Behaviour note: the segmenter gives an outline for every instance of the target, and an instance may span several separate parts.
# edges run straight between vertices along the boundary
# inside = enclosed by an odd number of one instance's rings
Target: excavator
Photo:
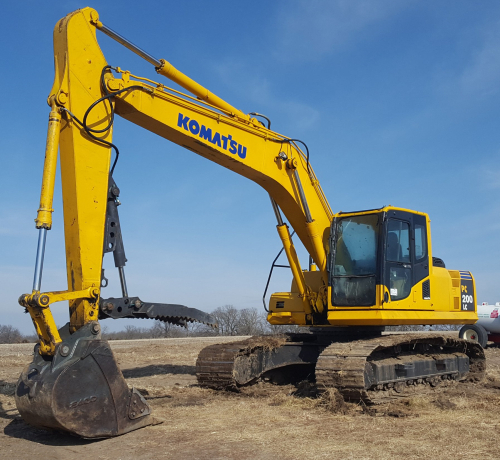
[[[22,372],[15,391],[16,406],[25,421],[35,426],[66,432],[85,438],[108,438],[155,423],[149,405],[138,390],[128,388],[108,342],[101,337],[100,321],[109,318],[149,318],[181,325],[195,321],[215,326],[213,319],[202,311],[179,305],[146,302],[128,294],[124,270],[126,259],[118,211],[120,190],[112,176],[120,153],[112,137],[115,114],[257,183],[268,192],[277,222],[277,230],[294,279],[290,291],[271,294],[267,318],[271,325],[300,325],[305,332],[289,333],[274,339],[257,337],[237,342],[208,346],[200,352],[196,365],[199,385],[219,389],[236,389],[262,379],[278,382],[312,379],[319,388],[337,388],[346,399],[368,404],[388,401],[483,377],[486,359],[480,344],[440,334],[381,334],[387,325],[474,324],[477,320],[475,282],[470,271],[448,270],[442,260],[433,256],[428,214],[392,206],[357,212],[332,212],[311,165],[306,143],[272,131],[269,118],[254,112],[246,114],[207,90],[165,60],[154,57],[102,23],[96,9],[82,8],[61,19],[54,28],[55,79],[48,98],[50,109],[40,204],[35,222],[39,233],[32,293],[20,296],[19,303],[30,314],[39,339],[32,362]],[[46,237],[52,225],[52,208],[58,153],[61,173],[68,289],[43,293],[41,286]],[[97,32],[106,34],[153,65],[158,73],[183,88],[189,95],[107,63],[97,41]],[[102,268],[103,255],[112,251],[123,291],[121,298],[105,298],[101,295],[108,282]],[[69,302],[69,323],[58,330],[49,306],[60,300]],[[296,236],[310,255],[309,269],[302,269],[292,238]]]

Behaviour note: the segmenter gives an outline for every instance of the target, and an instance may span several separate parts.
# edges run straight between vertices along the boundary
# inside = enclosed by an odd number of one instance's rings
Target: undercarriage
[[[314,381],[318,389],[337,388],[346,401],[362,401],[367,404],[377,404],[431,391],[436,387],[463,381],[480,381],[485,375],[485,351],[477,344],[460,339],[431,333],[419,334],[394,334],[388,335],[359,331],[355,334],[323,333],[316,331],[311,333],[292,333],[277,337],[265,336],[229,343],[213,345],[202,349],[196,364],[198,381],[201,386],[221,390],[234,390],[262,379],[278,384],[295,383],[304,380]]]

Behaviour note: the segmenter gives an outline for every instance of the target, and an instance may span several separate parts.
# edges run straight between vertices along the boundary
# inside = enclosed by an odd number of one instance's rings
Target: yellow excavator
[[[315,380],[318,387],[337,387],[346,399],[376,403],[484,376],[484,352],[478,344],[442,335],[422,334],[381,335],[385,326],[400,325],[474,324],[477,319],[474,277],[467,271],[449,270],[432,252],[429,216],[424,213],[391,206],[365,211],[333,214],[310,164],[308,148],[302,141],[273,132],[265,115],[241,112],[161,59],[156,59],[102,23],[96,10],[84,7],[60,20],[54,28],[55,80],[48,99],[50,110],[40,206],[36,220],[39,236],[32,293],[22,295],[18,301],[29,312],[39,338],[33,360],[20,376],[14,397],[21,416],[35,426],[64,431],[86,438],[102,438],[119,435],[153,423],[150,408],[138,390],[128,388],[107,341],[101,338],[99,321],[108,318],[150,318],[182,325],[192,321],[215,325],[209,314],[185,306],[147,302],[128,294],[124,270],[126,260],[118,212],[120,191],[112,176],[120,152],[111,137],[115,114],[255,182],[269,193],[278,231],[293,277],[291,291],[272,294],[267,317],[270,324],[308,326],[307,332],[287,334],[274,341],[258,337],[234,343],[206,347],[197,358],[197,377],[200,385],[213,388],[237,388],[263,378],[273,381]],[[46,236],[52,224],[52,205],[58,150],[60,154],[68,289],[43,293],[41,286]],[[96,40],[96,31],[104,33],[151,63],[159,73],[187,90],[191,96],[108,64]],[[108,284],[102,268],[103,255],[112,251],[123,289],[121,298],[104,298],[101,291]],[[69,323],[58,330],[50,311],[51,303],[69,301]],[[308,270],[301,269],[289,225],[311,255]]]

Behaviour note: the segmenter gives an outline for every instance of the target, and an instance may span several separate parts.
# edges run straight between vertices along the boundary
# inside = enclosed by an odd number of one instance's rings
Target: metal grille
[[[423,299],[426,300],[430,300],[430,280],[426,280],[422,285],[422,291]]]

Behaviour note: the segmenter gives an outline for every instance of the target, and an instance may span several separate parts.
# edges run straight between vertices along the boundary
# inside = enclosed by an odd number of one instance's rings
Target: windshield
[[[334,264],[334,276],[360,276],[375,275],[377,267],[377,247],[379,228],[378,224],[379,218],[379,214],[370,214],[343,218],[337,223],[336,240],[336,248]]]

